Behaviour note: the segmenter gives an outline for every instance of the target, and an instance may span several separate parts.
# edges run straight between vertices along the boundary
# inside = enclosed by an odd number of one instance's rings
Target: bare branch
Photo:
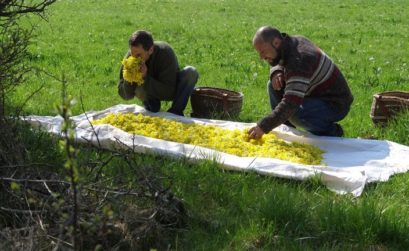
[[[4,181],[20,183],[27,183],[25,182],[32,183],[45,183],[43,182],[50,183],[58,183],[68,185],[70,185],[70,183],[65,181],[59,180],[48,180],[40,179],[36,180],[28,179],[18,179],[8,178],[0,177],[0,181]]]
[[[38,93],[44,88],[44,85],[41,85],[40,87],[31,93],[30,94],[23,102],[20,106],[21,107],[17,108],[16,114],[17,116],[19,115],[21,111],[30,99]]]
[[[31,13],[41,13],[45,11],[46,7],[47,7],[57,1],[55,0],[43,0],[43,1],[36,4],[30,5],[26,5],[24,4],[24,0],[23,1],[13,0],[3,0],[0,4],[0,17],[15,17],[13,16]]]
[[[85,110],[85,108],[83,104],[83,97],[82,92],[81,90],[80,99],[81,103],[81,107],[85,115],[87,120],[91,127],[93,132],[96,137],[98,143],[98,147],[101,148],[101,144],[97,133],[95,130],[95,129],[88,116]]]
[[[57,241],[57,243],[60,243],[67,247],[72,248],[74,247],[73,244],[70,243],[60,239],[61,238],[59,238],[49,235],[46,236],[54,241]],[[56,245],[57,248],[60,245]],[[59,250],[57,249],[59,248],[55,249],[55,250]]]
[[[37,214],[42,212],[38,210],[27,210],[15,209],[7,208],[0,206],[0,210],[13,213],[28,214],[30,215],[34,213]]]
[[[46,167],[51,167],[49,168],[56,166],[54,165],[53,165],[45,163],[33,163],[35,162],[28,164],[20,164],[10,165],[6,165],[0,166],[0,168],[9,169],[23,168],[27,168],[39,166]]]

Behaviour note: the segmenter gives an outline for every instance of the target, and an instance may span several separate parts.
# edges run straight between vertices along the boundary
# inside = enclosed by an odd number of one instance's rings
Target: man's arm
[[[290,102],[286,99],[281,96],[279,104],[276,107],[271,114],[265,117],[257,123],[257,126],[252,128],[250,132],[249,130],[250,137],[255,138],[259,138],[265,133],[267,133],[276,127],[285,122],[297,111],[299,105]],[[278,91],[285,87],[284,72],[285,71],[283,67],[279,65],[270,68],[270,78],[272,86],[275,91]],[[250,134],[253,133],[254,137]]]
[[[289,102],[284,98],[276,107],[272,112],[272,113],[260,120],[257,124],[263,131],[265,133],[267,133],[271,131],[271,130],[287,121],[297,110],[299,106],[299,105]]]
[[[118,92],[118,93],[123,99],[128,100],[134,98],[136,86],[134,85],[132,85],[123,79],[123,66],[122,63],[120,69],[119,73]],[[130,52],[128,51],[124,58],[128,58],[130,56]]]
[[[252,127],[248,132],[250,138],[258,139],[262,137],[266,133],[270,132],[271,130],[287,121],[297,110],[299,106],[293,103],[291,103],[283,99],[277,106],[270,115],[266,116],[257,123],[257,126]]]
[[[280,65],[275,65],[270,68],[270,71],[269,78],[272,84],[274,90],[279,90],[283,87],[285,82],[284,80],[285,68]]]

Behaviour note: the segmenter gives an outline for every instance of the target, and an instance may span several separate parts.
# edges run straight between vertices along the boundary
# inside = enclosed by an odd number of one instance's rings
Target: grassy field
[[[389,90],[409,90],[409,34],[409,16],[408,1],[245,1],[233,0],[219,1],[179,0],[135,1],[63,0],[52,6],[49,11],[48,22],[39,22],[38,33],[30,48],[30,64],[68,81],[68,92],[78,100],[82,99],[85,110],[99,110],[121,103],[141,103],[135,100],[125,102],[118,96],[116,87],[120,62],[127,49],[127,39],[134,30],[143,29],[151,31],[155,39],[169,42],[176,51],[180,65],[194,65],[200,73],[199,86],[221,87],[243,92],[245,96],[240,121],[255,122],[269,112],[268,98],[265,87],[268,75],[268,65],[260,60],[250,41],[259,26],[272,25],[289,34],[300,34],[309,38],[325,51],[339,66],[350,84],[355,100],[350,114],[342,121],[347,137],[375,137],[409,145],[409,113],[404,114],[384,129],[374,127],[369,116],[373,93]],[[216,163],[206,162],[190,164],[183,160],[176,161],[152,156],[140,156],[142,163],[163,167],[163,172],[175,179],[172,188],[185,202],[191,215],[187,231],[182,233],[172,246],[177,250],[369,250],[404,250],[409,244],[409,174],[396,175],[388,183],[370,184],[360,198],[336,195],[315,181],[301,182],[261,176],[250,173],[243,174],[224,171]],[[24,107],[24,114],[56,115],[55,105],[60,102],[61,83],[44,74],[32,74],[26,83],[18,88],[12,98],[14,105],[22,104],[36,89],[44,86]],[[78,104],[72,108],[75,115],[82,113],[82,107]],[[38,23],[34,17],[31,22]],[[190,113],[190,106],[185,113]]]

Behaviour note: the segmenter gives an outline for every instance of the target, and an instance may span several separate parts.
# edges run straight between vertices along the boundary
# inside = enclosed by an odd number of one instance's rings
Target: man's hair
[[[144,30],[137,30],[139,31],[135,31],[131,36],[128,42],[130,47],[133,46],[137,46],[142,45],[145,51],[146,50],[150,49],[153,45],[153,39],[152,34]]]
[[[264,26],[260,28],[259,28],[255,34],[253,39],[253,43],[260,40],[264,42],[265,43],[271,43],[272,40],[277,37],[282,38],[282,36],[281,32],[277,29],[273,27],[269,26]]]

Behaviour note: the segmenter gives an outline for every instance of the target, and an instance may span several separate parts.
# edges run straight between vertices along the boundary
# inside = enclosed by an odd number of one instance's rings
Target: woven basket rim
[[[222,88],[210,87],[196,87],[193,91],[192,95],[197,95],[210,97],[217,98],[238,99],[242,99],[244,95],[243,94],[243,93]]]
[[[373,95],[376,98],[392,97],[403,98],[409,98],[409,92],[401,91],[387,91],[383,92],[377,93]]]

